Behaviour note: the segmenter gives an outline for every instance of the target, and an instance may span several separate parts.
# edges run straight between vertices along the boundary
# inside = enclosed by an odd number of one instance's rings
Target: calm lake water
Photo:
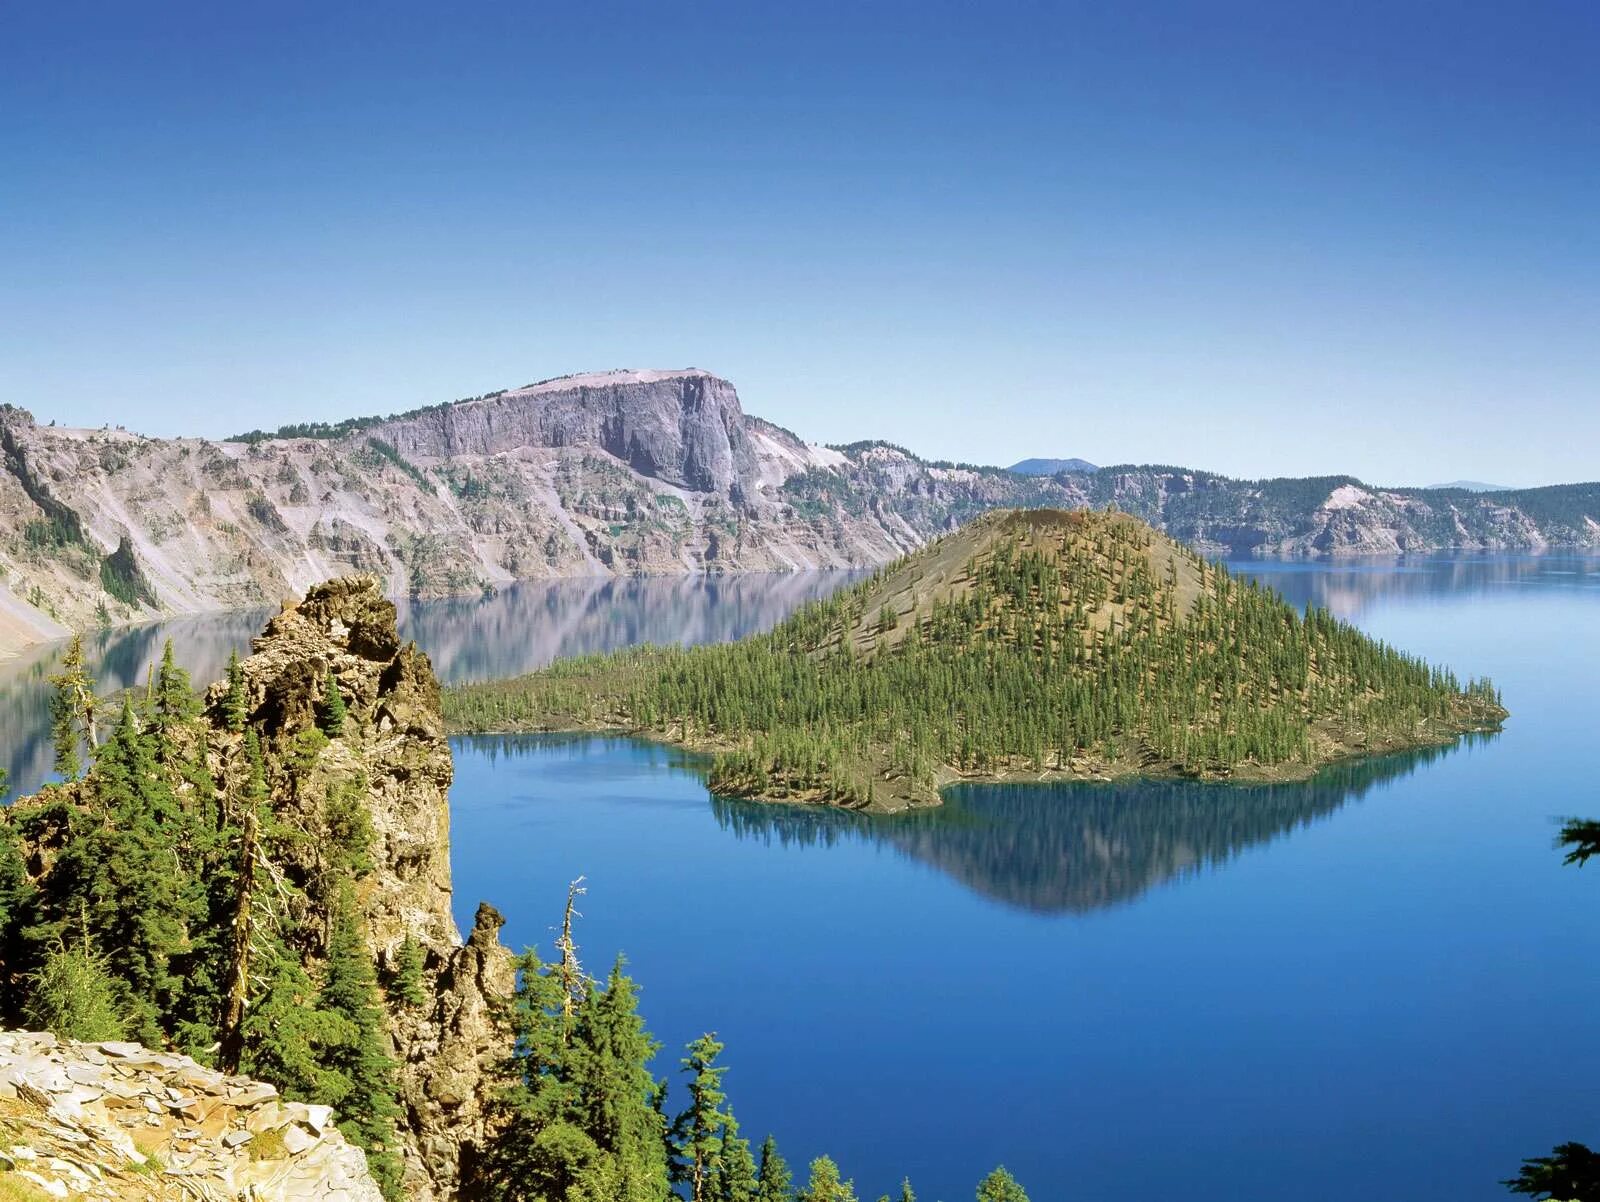
[[[428,652],[439,677],[447,682],[524,674],[554,660],[642,642],[689,643],[732,640],[774,624],[793,609],[858,577],[860,572],[817,572],[710,577],[591,578],[515,585],[487,598],[398,603],[401,631]],[[143,685],[170,637],[178,660],[200,686],[223,676],[230,653],[249,654],[250,642],[275,610],[266,609],[183,618],[86,635],[86,657],[95,668],[101,693]],[[57,669],[65,644],[48,644],[0,662],[0,765],[9,771],[12,795],[29,792],[49,778],[48,675]]]
[[[1504,734],[1448,751],[1343,765],[1304,785],[1249,788],[1174,783],[963,788],[942,812],[890,820],[710,800],[689,756],[625,739],[461,739],[452,799],[458,915],[465,924],[480,897],[508,913],[507,942],[549,946],[568,878],[587,875],[579,933],[587,968],[598,973],[625,950],[663,1051],[657,1071],[673,1074],[680,1045],[708,1028],[727,1042],[728,1089],[748,1135],[775,1132],[792,1163],[829,1150],[871,1199],[909,1173],[922,1198],[959,1202],[994,1162],[1005,1161],[1039,1202],[1465,1201],[1508,1197],[1496,1181],[1557,1141],[1600,1139],[1600,875],[1562,866],[1551,845],[1558,816],[1600,812],[1595,729],[1600,722],[1600,560],[1552,558],[1438,558],[1401,564],[1240,564],[1299,604],[1314,599],[1400,647],[1497,681],[1513,714]],[[726,638],[766,625],[837,577],[525,585],[490,601],[415,608],[406,623],[448,678],[513,673],[563,653],[639,640]],[[36,688],[49,654],[0,668],[4,761],[29,784],[43,771]],[[257,622],[229,617],[181,624],[183,656],[209,676]],[[161,631],[112,638],[112,684],[140,678]]]

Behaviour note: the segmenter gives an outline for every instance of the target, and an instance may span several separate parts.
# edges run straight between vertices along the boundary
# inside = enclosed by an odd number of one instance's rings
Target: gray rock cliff
[[[391,443],[403,456],[426,460],[494,456],[534,448],[587,447],[602,451],[640,475],[700,493],[741,494],[756,471],[756,461],[737,394],[730,383],[702,371],[609,373],[560,379],[379,424],[368,433]]]

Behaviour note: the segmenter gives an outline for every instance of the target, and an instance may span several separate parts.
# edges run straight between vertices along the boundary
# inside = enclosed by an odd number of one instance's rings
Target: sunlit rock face
[[[330,912],[333,898],[321,895],[320,850],[330,838],[324,801],[332,787],[360,787],[372,832],[371,869],[359,882],[358,897],[380,976],[394,975],[405,939],[414,940],[423,954],[422,1004],[390,1006],[388,1025],[399,1076],[407,1197],[422,1199],[454,1197],[465,1164],[471,1166],[486,1137],[485,1102],[493,1092],[492,1076],[510,1046],[501,1020],[514,983],[511,956],[497,938],[503,921],[491,906],[480,906],[472,936],[463,944],[452,916],[448,790],[454,771],[439,709],[439,686],[427,656],[398,636],[395,607],[371,576],[329,580],[271,619],[241,664],[249,727],[258,733],[266,752],[273,805],[280,819],[312,834],[300,847],[301,860],[283,865],[321,915]],[[310,761],[296,752],[295,736],[313,726],[330,672],[349,711],[342,733]],[[207,692],[207,712],[217,765],[239,761],[224,715],[227,684],[219,682]],[[320,940],[325,921],[303,924],[314,935],[301,951],[312,960],[326,954]]]
[[[756,455],[734,385],[706,372],[617,372],[568,377],[379,425],[372,432],[408,457],[431,459],[496,456],[529,448],[589,447],[602,451],[639,474],[684,489],[737,498],[757,471]]]
[[[284,1102],[272,1086],[208,1069],[187,1057],[123,1042],[79,1043],[44,1033],[0,1031],[0,1183],[10,1176],[48,1197],[78,1197],[118,1202],[159,1197],[186,1197],[257,1202],[380,1202],[379,1189],[369,1174],[364,1153],[341,1136],[331,1107]]]

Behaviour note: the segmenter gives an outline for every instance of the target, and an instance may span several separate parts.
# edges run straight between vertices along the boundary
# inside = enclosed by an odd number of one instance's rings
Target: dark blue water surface
[[[1342,765],[1303,785],[1251,788],[1173,783],[963,788],[941,812],[880,821],[824,811],[711,801],[689,756],[628,740],[516,738],[457,740],[453,853],[460,920],[487,898],[508,914],[507,942],[549,945],[569,878],[587,876],[578,935],[591,972],[626,951],[669,1075],[685,1041],[710,1028],[728,1044],[726,1086],[749,1136],[774,1132],[793,1163],[828,1150],[870,1199],[909,1174],[923,1199],[962,1202],[988,1167],[1004,1160],[1039,1202],[1280,1202],[1298,1200],[1457,1202],[1508,1197],[1496,1181],[1560,1140],[1600,1140],[1600,874],[1562,867],[1552,844],[1557,816],[1600,812],[1600,560],[1454,557],[1392,563],[1237,564],[1300,603],[1314,599],[1402,648],[1497,681],[1514,716],[1502,735],[1449,751]],[[528,585],[489,601],[412,607],[404,621],[447,678],[512,674],[562,654],[638,641],[730,638],[761,627],[840,580],[837,576]],[[0,670],[0,758],[29,786],[44,773],[41,679],[57,651],[50,648]],[[259,622],[235,617],[178,623],[179,653],[205,679]],[[105,640],[107,684],[140,680],[166,629],[148,628]]]
[[[653,745],[606,739],[487,739],[458,741],[454,857],[461,919],[485,896],[512,914],[507,940],[549,946],[568,878],[587,875],[580,936],[591,972],[626,950],[669,1073],[683,1042],[711,1028],[727,1043],[728,1088],[748,1133],[775,1132],[793,1161],[829,1150],[871,1198],[909,1174],[922,1196],[956,1202],[994,1162],[1005,1161],[1039,1201],[1496,1199],[1521,1158],[1569,1138],[1600,1140],[1600,876],[1561,866],[1552,844],[1556,815],[1600,811],[1595,766],[1600,703],[1600,565],[1593,561],[1455,559],[1396,565],[1241,565],[1300,603],[1313,598],[1403,648],[1497,680],[1514,715],[1503,735],[1453,751],[1343,765],[1304,785],[1251,788],[1170,783],[962,788],[942,813],[892,820],[709,800],[688,756]]]

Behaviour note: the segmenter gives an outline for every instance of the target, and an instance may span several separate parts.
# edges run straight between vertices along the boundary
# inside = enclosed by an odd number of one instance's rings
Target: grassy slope
[[[955,779],[1135,773],[1272,778],[1303,775],[1340,756],[1445,742],[1468,730],[1493,728],[1505,715],[1488,685],[1466,686],[1318,612],[1303,617],[1270,591],[1242,582],[1128,515],[1036,510],[989,514],[839,595],[799,612],[770,633],[718,648],[643,648],[567,662],[518,680],[467,686],[446,693],[446,715],[458,731],[626,729],[717,752],[710,785],[717,793],[884,808],[936,803],[939,787]]]

